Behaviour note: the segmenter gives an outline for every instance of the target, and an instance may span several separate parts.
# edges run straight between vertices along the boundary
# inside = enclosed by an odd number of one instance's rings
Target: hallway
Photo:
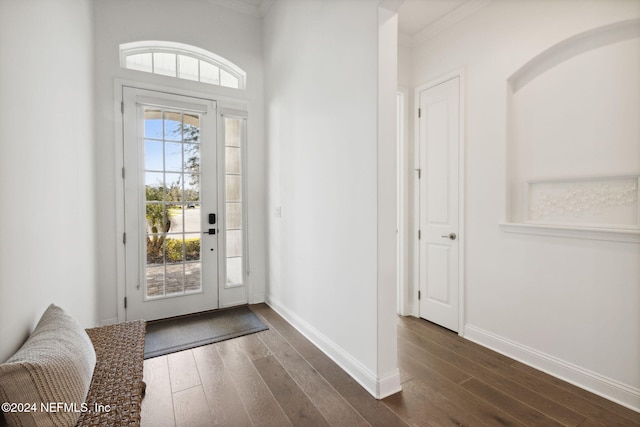
[[[271,327],[268,331],[145,361],[146,396],[143,402],[142,426],[237,426],[241,425],[298,426],[329,425],[333,426],[466,425],[512,425],[621,426],[640,425],[639,414],[468,341],[445,329],[412,317],[398,317],[399,360],[404,391],[380,401],[375,399],[266,304],[250,306]]]

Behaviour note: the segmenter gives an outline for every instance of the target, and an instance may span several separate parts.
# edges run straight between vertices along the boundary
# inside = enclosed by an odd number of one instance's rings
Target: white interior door
[[[419,166],[420,170],[419,191],[419,313],[421,317],[458,332],[458,316],[459,225],[458,189],[459,169],[458,159],[459,145],[459,76],[429,88],[419,93]]]
[[[133,88],[124,87],[123,91],[125,228],[126,316],[128,320],[140,319],[152,320],[218,308],[218,270],[219,258],[218,239],[219,233],[217,161],[216,103],[211,100],[199,99]]]

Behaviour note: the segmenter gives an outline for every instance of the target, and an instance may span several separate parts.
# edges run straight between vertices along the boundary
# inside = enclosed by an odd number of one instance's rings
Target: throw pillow
[[[67,314],[59,307],[51,304],[42,316],[34,331],[20,349],[6,362],[0,365],[0,402],[10,404],[9,411],[4,411],[6,420],[10,426],[74,426],[86,406],[85,400],[91,381],[96,361],[94,348],[87,334],[77,321]]]

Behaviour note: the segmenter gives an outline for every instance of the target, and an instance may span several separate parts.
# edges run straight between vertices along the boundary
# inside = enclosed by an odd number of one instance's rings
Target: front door
[[[419,93],[419,159],[421,175],[419,182],[419,280],[420,298],[419,311],[421,317],[457,332],[459,315],[458,310],[459,233],[458,180],[459,166],[458,162],[459,144],[459,76],[428,88]]]
[[[124,87],[123,94],[125,229],[126,316],[128,320],[139,319],[152,320],[218,308],[219,218],[218,205],[216,101],[181,96],[146,90]]]

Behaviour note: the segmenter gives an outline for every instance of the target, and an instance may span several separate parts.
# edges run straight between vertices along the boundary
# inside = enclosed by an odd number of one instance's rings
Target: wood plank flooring
[[[147,360],[144,365],[144,378],[147,383],[147,393],[142,406],[142,426],[156,427],[171,426],[385,426],[444,426],[455,425],[478,426],[640,426],[640,414],[461,338],[457,334],[420,319],[398,317],[398,351],[403,391],[380,401],[373,398],[331,360],[265,304],[249,306],[270,327],[268,331]]]

